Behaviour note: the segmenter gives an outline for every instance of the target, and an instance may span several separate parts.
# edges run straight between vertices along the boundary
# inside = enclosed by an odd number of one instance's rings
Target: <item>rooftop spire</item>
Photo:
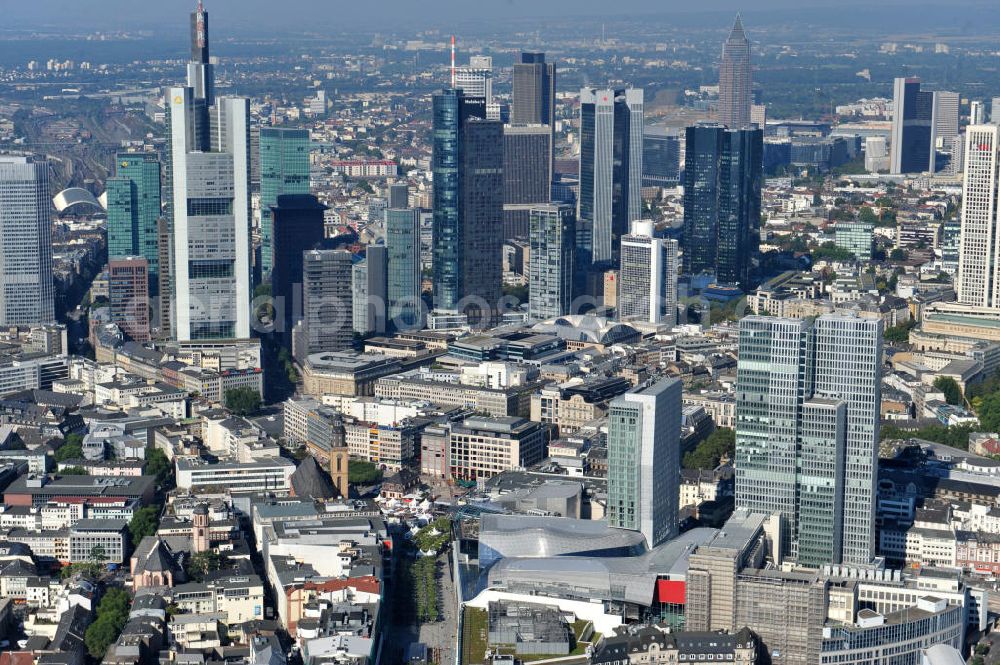
[[[203,1],[199,0],[196,9],[191,15],[191,61],[198,63],[205,64],[209,62],[209,50],[208,17],[207,12],[204,10]]]
[[[746,39],[746,35],[743,26],[740,12],[736,16],[730,35],[729,39],[731,40],[735,38],[740,39]]]

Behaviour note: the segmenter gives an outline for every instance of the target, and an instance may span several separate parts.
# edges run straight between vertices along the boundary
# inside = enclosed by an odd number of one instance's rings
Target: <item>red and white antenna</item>
[[[451,39],[451,88],[455,88],[456,84],[456,76],[455,53],[455,36],[452,34]]]

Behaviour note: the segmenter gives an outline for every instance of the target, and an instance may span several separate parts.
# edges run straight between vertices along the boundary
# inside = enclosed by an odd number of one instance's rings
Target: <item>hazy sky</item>
[[[686,0],[204,0],[215,25],[266,30],[268,26],[291,27],[301,23],[305,28],[348,29],[353,24],[370,29],[380,25],[445,26],[450,22],[528,17],[633,15],[647,13],[668,14],[680,12],[733,12],[742,9],[749,14],[773,9],[788,9],[791,15],[800,10],[840,10],[849,5],[864,7],[895,5],[913,6],[914,2],[903,0],[849,0],[709,0],[705,3]],[[178,25],[178,16],[192,10],[195,0],[0,0],[5,24],[18,28],[80,28],[114,30],[141,27],[172,31]],[[955,0],[917,0],[916,4],[955,8]],[[982,0],[960,0],[962,5],[981,4]]]

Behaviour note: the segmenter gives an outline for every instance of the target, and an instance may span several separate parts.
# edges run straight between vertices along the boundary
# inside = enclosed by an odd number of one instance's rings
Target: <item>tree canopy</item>
[[[247,387],[231,388],[226,391],[224,399],[226,408],[241,416],[245,416],[258,412],[262,402],[260,393],[255,389]]]
[[[933,386],[943,393],[948,404],[953,405],[962,405],[964,401],[961,388],[954,378],[946,376],[938,376],[934,381]]]
[[[154,535],[158,529],[159,519],[159,507],[154,505],[141,508],[134,512],[128,526],[131,538],[133,544],[138,544],[144,537]]]
[[[719,428],[698,444],[695,449],[686,453],[683,459],[683,468],[694,469],[715,469],[723,458],[732,459],[735,452],[735,431],[727,428]]]

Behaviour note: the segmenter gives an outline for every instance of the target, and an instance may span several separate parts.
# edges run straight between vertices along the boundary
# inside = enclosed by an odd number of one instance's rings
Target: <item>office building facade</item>
[[[607,512],[609,526],[642,532],[650,548],[678,535],[677,517],[679,492],[681,402],[682,387],[680,380],[671,378],[634,389],[611,401],[608,418],[608,489]]]
[[[683,227],[684,273],[693,275],[712,271],[720,284],[734,285],[747,289],[750,281],[752,258],[756,252],[761,208],[763,133],[760,129],[728,130],[720,124],[700,124],[686,129],[686,163],[684,177],[684,223]]]
[[[628,224],[640,218],[642,210],[641,191],[643,144],[643,89],[605,90],[583,88],[580,94],[580,150],[579,165],[580,181],[577,217],[585,233],[578,235],[578,246],[587,251],[591,264],[612,265],[616,260],[620,236],[628,232]]]
[[[670,326],[675,325],[677,320],[677,293],[678,249],[677,240],[655,238],[652,221],[640,221],[632,223],[632,233],[622,237],[617,299],[617,318],[622,321],[642,321]]]
[[[732,129],[739,129],[749,126],[751,122],[752,88],[751,51],[750,42],[745,33],[740,16],[737,16],[728,38],[723,46],[719,77],[719,118],[721,123]]]
[[[868,564],[874,555],[874,519],[881,396],[882,320],[838,313],[820,316],[815,321],[749,316],[740,321],[736,417],[736,506],[756,512],[782,514],[782,551],[804,565],[816,566],[826,562]]]
[[[700,124],[685,129],[684,204],[683,241],[684,250],[683,267],[685,274],[694,275],[715,270],[718,247],[718,227],[720,194],[719,185],[720,158],[724,145],[725,127],[718,124]]]
[[[270,211],[271,224],[274,231],[272,248],[273,266],[271,273],[271,291],[275,309],[275,325],[282,325],[278,331],[290,346],[292,326],[302,313],[303,252],[317,247],[324,240],[324,214],[327,208],[312,194],[283,194],[278,196]]]
[[[492,322],[500,296],[502,276],[501,259],[503,199],[503,142],[501,122],[486,119],[484,98],[466,97],[461,90],[448,89],[433,96],[433,135],[432,168],[434,181],[433,200],[433,233],[434,307],[440,311],[464,313],[474,325],[488,325]]]
[[[524,125],[546,125],[550,130],[549,160],[550,181],[554,162],[555,138],[555,108],[556,68],[554,62],[545,62],[545,54],[540,52],[522,52],[518,60],[514,63],[512,77],[512,100],[510,118],[511,124]]]
[[[143,256],[114,257],[108,261],[109,286],[109,299],[111,319],[131,341],[145,342],[150,340],[150,312],[148,262]]]
[[[551,151],[552,133],[548,125],[504,125],[504,178],[503,233],[505,238],[526,237],[528,232],[530,209],[550,202],[552,176],[550,155]]]
[[[422,328],[424,308],[421,296],[420,240],[420,215],[418,210],[407,208],[391,208],[387,210],[386,229],[387,275],[386,284],[388,328],[396,330],[414,330]]]
[[[719,222],[717,248],[716,275],[718,283],[731,286],[738,286],[745,291],[749,289],[752,258],[757,254],[761,214],[763,175],[762,170],[763,132],[759,129],[741,129],[725,132],[719,171]]]
[[[275,263],[272,206],[276,205],[279,195],[308,194],[310,161],[309,146],[309,131],[305,129],[295,129],[264,127],[260,129],[260,189],[261,273],[264,278],[270,275]]]
[[[208,13],[200,6],[191,16],[192,58],[188,65],[188,86],[167,88],[165,95],[168,134],[167,157],[167,212],[171,227],[172,258],[170,262],[172,294],[171,324],[173,336],[180,341],[250,337],[251,285],[249,99],[235,97],[215,99],[213,66],[209,60]]]
[[[6,326],[51,323],[55,320],[54,307],[55,291],[53,277],[52,238],[52,200],[50,192],[47,161],[17,156],[0,156],[0,325]]]
[[[940,142],[944,148],[949,148],[952,140],[958,136],[960,124],[959,122],[961,101],[959,92],[933,91],[933,117],[934,139],[935,145]]]
[[[106,181],[107,207],[107,240],[109,257],[142,256],[148,261],[150,279],[155,287],[159,273],[159,247],[157,225],[161,215],[161,166],[156,154],[123,152],[116,155],[115,176]]]
[[[388,297],[387,293],[388,253],[385,245],[370,245],[366,248],[364,259],[354,265],[352,277],[353,301],[353,330],[360,335],[385,333],[387,328]]]
[[[293,336],[293,354],[302,363],[309,354],[340,351],[350,348],[353,340],[352,319],[353,306],[352,291],[352,276],[353,256],[348,250],[311,250],[303,253],[302,263],[303,277],[303,318],[296,326]]]
[[[680,170],[680,139],[676,133],[661,128],[651,127],[646,129],[643,139],[643,165],[642,186],[647,187],[675,187],[679,184]]]
[[[544,320],[572,313],[573,264],[575,251],[575,213],[571,205],[564,204],[553,204],[533,207],[530,212],[529,292],[528,315],[531,320]]]
[[[891,130],[890,161],[891,174],[934,172],[934,92],[922,91],[919,78],[909,78],[895,78],[894,83],[894,106]]]
[[[1000,230],[998,226],[998,200],[997,188],[1000,181],[1000,125],[970,125],[966,131],[965,169],[964,173],[960,232],[959,237],[959,260],[957,280],[957,299],[961,304],[990,308],[1000,308],[1000,261]]]

